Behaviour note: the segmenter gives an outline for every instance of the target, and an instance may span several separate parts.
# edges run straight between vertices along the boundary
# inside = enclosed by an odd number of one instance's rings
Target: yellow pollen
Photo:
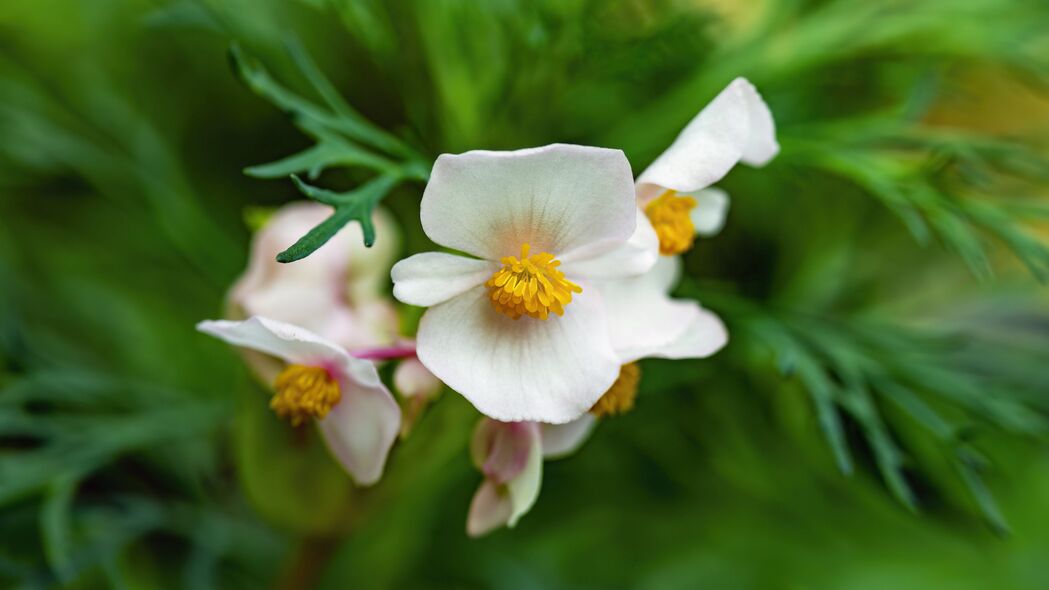
[[[641,374],[639,366],[634,362],[621,366],[618,378],[609,389],[594,405],[590,410],[591,414],[600,418],[612,415],[618,415],[630,411],[634,406]]]
[[[667,256],[677,255],[688,251],[693,245],[695,234],[695,228],[690,217],[690,211],[697,206],[697,202],[693,197],[680,195],[674,191],[668,190],[645,206],[645,212],[653,226],[659,238],[661,254]]]
[[[278,376],[275,383],[276,392],[271,399],[270,406],[278,416],[289,419],[293,426],[299,426],[308,418],[324,418],[328,413],[341,399],[339,384],[325,368],[292,364],[287,366]]]
[[[551,311],[559,316],[563,315],[565,306],[572,301],[572,293],[582,293],[581,287],[564,278],[564,274],[556,268],[561,264],[552,254],[545,252],[529,256],[530,245],[526,243],[521,246],[520,259],[511,255],[500,259],[504,266],[494,274],[485,284],[489,289],[491,303],[496,310],[516,320],[525,315],[546,321]]]

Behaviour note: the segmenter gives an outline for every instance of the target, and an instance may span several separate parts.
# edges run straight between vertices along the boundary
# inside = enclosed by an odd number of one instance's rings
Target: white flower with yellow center
[[[198,330],[237,346],[279,359],[283,364],[273,379],[274,393],[269,404],[275,412],[295,426],[315,419],[329,449],[358,485],[366,486],[376,483],[381,477],[387,456],[399,432],[401,420],[400,408],[380,379],[377,370],[371,362],[351,356],[339,345],[297,326],[260,317],[253,317],[245,321],[204,321],[197,325]]]
[[[421,222],[428,237],[438,244],[477,258],[445,253],[419,253],[393,266],[394,296],[405,303],[429,307],[421,320],[417,336],[417,351],[419,360],[442,381],[472,402],[482,413],[501,421],[567,422],[585,413],[615,381],[621,364],[610,340],[610,318],[592,281],[642,274],[657,258],[656,236],[647,222],[640,225],[630,165],[621,151],[570,145],[553,145],[511,152],[474,151],[459,155],[442,155],[436,161],[421,203]]]
[[[695,235],[713,235],[722,228],[729,203],[728,197],[722,190],[710,187],[722,178],[739,162],[758,167],[767,164],[779,151],[771,112],[752,84],[743,78],[737,78],[731,83],[685,127],[669,148],[662,153],[637,179],[638,203],[658,234],[661,254],[668,256],[684,253],[692,247]]]

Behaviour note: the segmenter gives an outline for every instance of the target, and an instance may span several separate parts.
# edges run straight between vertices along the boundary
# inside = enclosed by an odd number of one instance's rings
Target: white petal
[[[486,479],[482,483],[473,497],[467,519],[467,534],[472,537],[479,537],[507,524],[513,511],[509,493],[505,488],[501,487]]]
[[[583,444],[590,435],[596,425],[597,420],[592,414],[587,413],[579,418],[565,424],[541,424],[541,435],[543,454],[545,459],[554,459],[564,457],[573,453]]]
[[[696,358],[704,358],[714,354],[728,343],[728,333],[722,321],[713,312],[697,307],[697,313],[688,327],[676,340],[645,356],[673,359]]]
[[[542,453],[541,438],[536,424],[530,424],[532,432],[532,447],[526,464],[521,473],[507,484],[512,508],[507,526],[514,527],[522,516],[530,510],[537,500],[541,487],[543,458]]]
[[[309,331],[294,325],[262,317],[256,316],[244,321],[204,321],[197,324],[197,330],[216,337],[236,346],[262,352],[282,359],[290,363],[310,365],[324,363],[330,360],[335,360],[341,364],[351,362],[351,357],[339,346]]]
[[[343,398],[332,409],[328,415],[318,423],[329,449],[358,485],[369,486],[377,482],[381,477],[387,457],[400,429],[401,411],[391,394],[381,383],[376,386],[365,386],[350,379],[340,382]]]
[[[755,166],[762,166],[774,157],[779,149],[775,136],[774,125],[770,111],[753,86],[744,78],[738,78],[731,83],[689,123],[669,148],[654,161],[638,178],[638,195],[643,202],[668,189],[680,192],[691,192],[707,187],[721,179],[739,161]]]
[[[442,154],[435,163],[421,203],[421,222],[428,237],[440,245],[491,260],[519,254],[521,244],[530,243],[533,253],[548,252],[557,255],[600,242],[620,242],[626,240],[635,229],[632,175],[628,161],[621,151],[601,148],[556,144],[544,147],[507,152],[473,151],[458,155]]]
[[[609,331],[613,345],[622,363],[632,362],[641,358],[653,357],[672,358],[698,358],[708,356],[722,347],[727,340],[727,333],[717,317],[703,309],[694,301],[672,299],[666,294],[679,276],[679,260],[675,257],[661,257],[652,270],[641,277],[597,283],[603,297],[608,315]]]
[[[726,192],[718,188],[708,188],[692,193],[687,194],[697,200],[697,206],[692,209],[690,216],[697,234],[704,236],[712,236],[720,232],[725,222],[729,206],[729,198]]]
[[[586,279],[605,279],[636,276],[649,270],[659,257],[659,238],[644,212],[639,207],[636,212],[636,229],[627,242],[595,256],[587,257],[578,250],[567,254],[561,258],[562,263],[561,270],[569,277],[578,277]]]
[[[438,304],[485,282],[500,267],[496,263],[451,254],[436,252],[428,252],[414,255],[395,264],[391,271],[391,276],[394,283],[393,295],[399,300],[407,304],[427,307]]]
[[[616,379],[620,364],[610,344],[603,307],[596,289],[583,284],[583,293],[575,295],[562,317],[552,315],[545,321],[527,317],[514,320],[497,312],[490,303],[487,290],[481,286],[427,310],[420,323],[417,339],[418,357],[438,378],[465,397],[485,415],[504,422],[531,421],[562,423],[575,419],[588,410]]]

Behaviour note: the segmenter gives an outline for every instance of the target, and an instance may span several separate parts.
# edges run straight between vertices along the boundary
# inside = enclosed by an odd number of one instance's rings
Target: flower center
[[[497,311],[516,320],[524,315],[543,320],[547,319],[551,311],[559,316],[564,314],[564,308],[572,299],[572,293],[582,293],[581,287],[564,278],[564,274],[556,268],[561,264],[552,254],[544,252],[529,257],[529,244],[522,244],[520,259],[510,255],[501,259],[504,266],[494,274],[484,285],[489,288],[491,303]]]
[[[276,392],[271,399],[270,406],[278,416],[289,419],[293,426],[299,426],[309,417],[321,419],[342,399],[338,382],[325,368],[293,364],[287,366],[278,376],[275,383]]]
[[[618,415],[630,411],[634,406],[641,374],[639,366],[634,362],[621,366],[619,376],[609,389],[594,405],[590,410],[591,414],[600,418],[612,415]]]
[[[680,195],[672,190],[668,190],[646,205],[645,211],[659,238],[661,255],[669,256],[684,253],[692,247],[695,235],[695,228],[690,217],[690,211],[697,206],[697,202],[693,197]]]

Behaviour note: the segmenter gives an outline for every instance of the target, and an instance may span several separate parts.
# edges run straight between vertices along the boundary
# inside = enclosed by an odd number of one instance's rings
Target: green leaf
[[[309,185],[296,176],[291,177],[299,190],[307,197],[335,208],[333,214],[306,234],[290,247],[278,254],[276,258],[278,262],[289,263],[306,257],[322,246],[350,221],[358,221],[361,225],[365,247],[373,246],[375,238],[375,231],[372,219],[372,213],[377,205],[400,180],[400,176],[387,174],[377,177],[355,190],[343,193],[337,193]]]

